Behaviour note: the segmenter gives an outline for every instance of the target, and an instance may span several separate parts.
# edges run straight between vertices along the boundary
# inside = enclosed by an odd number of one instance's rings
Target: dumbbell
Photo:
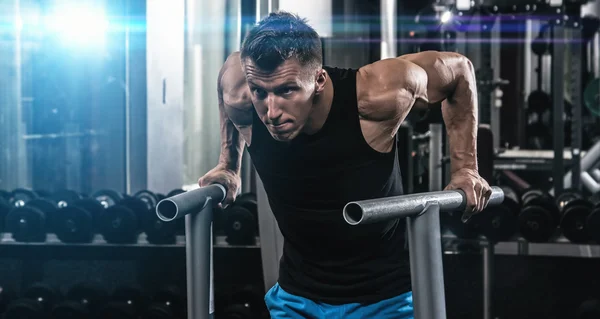
[[[102,189],[93,193],[91,197],[98,201],[104,208],[108,208],[117,204],[118,202],[122,200],[124,196],[120,193],[114,190],[108,189]]]
[[[124,319],[137,319],[140,313],[147,307],[148,299],[146,295],[138,288],[130,286],[121,286],[116,288],[111,296],[111,300],[99,311],[99,318]]]
[[[135,197],[128,197],[122,199],[115,205],[107,207],[99,219],[100,228],[100,232],[108,243],[122,244],[131,243],[129,244],[137,243],[138,236],[143,229],[144,219],[149,217],[152,212],[149,212],[146,203],[140,199]]]
[[[108,294],[101,286],[90,283],[79,283],[70,288],[66,296],[65,301],[59,303],[52,309],[50,317],[52,319],[92,319],[100,308],[108,301]]]
[[[557,205],[561,212],[560,228],[565,238],[574,243],[586,243],[590,241],[591,237],[586,227],[587,218],[588,218],[592,211],[592,204],[582,196],[582,194],[575,190],[564,190],[557,198]]]
[[[12,290],[5,286],[0,286],[0,316],[6,312],[7,308],[15,298],[15,294]]]
[[[594,206],[586,221],[586,228],[590,237],[598,244],[600,244],[600,192],[599,192],[589,198],[590,203]]]
[[[9,202],[11,194],[11,193],[5,190],[0,189],[0,198],[2,198],[8,202]]]
[[[91,243],[97,230],[96,225],[100,220],[105,210],[103,206],[97,200],[90,198],[85,198],[74,201],[58,210],[54,219],[53,229],[59,240],[66,243]]]
[[[83,198],[82,197],[81,194],[73,190],[64,189],[52,193],[52,194],[50,198],[51,199],[56,203],[58,208],[61,208],[66,207],[74,202],[79,200]]]
[[[440,218],[441,228],[447,230],[458,238],[463,239],[472,239],[477,238],[480,234],[480,230],[479,219],[476,214],[465,223],[463,223],[462,219],[463,211],[451,211],[440,214]]]
[[[258,287],[249,285],[250,286],[245,286],[240,289],[236,290],[229,296],[227,305],[223,310],[219,317],[223,319],[248,319],[259,318],[265,307],[265,303],[263,297],[264,295]]]
[[[9,198],[8,200],[10,205],[14,207],[22,207],[28,202],[39,197],[35,192],[29,189],[23,188],[17,188],[10,192]]]
[[[521,201],[519,195],[512,188],[505,186],[500,186],[504,192],[504,200],[501,205],[493,206],[489,206],[480,213],[474,216],[477,220],[480,226],[480,231],[489,241],[496,242],[509,240],[518,230],[518,217],[521,205]]]
[[[175,223],[176,231],[176,235],[184,235],[185,233],[185,218],[180,218],[176,220],[171,223]],[[182,193],[185,193],[186,191],[182,189],[174,189],[167,193],[166,198],[169,198]]]
[[[226,236],[226,241],[232,245],[251,245],[255,244],[258,230],[258,225],[257,202],[256,195],[251,193],[245,193],[237,197],[234,203],[233,203],[224,210],[223,215],[224,215],[222,227]]]
[[[0,233],[4,232],[6,215],[7,215],[11,208],[11,207],[8,202],[4,197],[0,197]]]
[[[576,319],[596,319],[600,318],[600,300],[596,299],[592,299],[590,298],[581,303],[578,308],[576,312]]]
[[[158,218],[154,211],[159,200],[159,196],[147,190],[142,190],[133,195],[135,197],[141,199],[146,205],[148,212],[146,217],[144,218],[142,227],[149,243],[161,245],[174,244],[176,240],[175,236],[176,230],[176,223],[170,222],[164,222]]]
[[[4,315],[4,319],[21,319],[25,318],[30,319],[46,319],[52,308],[60,301],[61,297],[55,289],[50,286],[43,283],[35,283],[28,288],[24,293],[22,297],[10,303]]]
[[[152,299],[152,304],[146,309],[140,319],[186,319],[186,301],[184,296],[179,288],[175,286],[168,286],[156,292]]]
[[[558,209],[552,196],[546,192],[538,189],[529,189],[522,195],[521,199],[522,207],[518,217],[518,226],[519,232],[523,238],[530,242],[547,242],[555,233],[559,224],[560,217]]]
[[[47,233],[51,228],[52,222],[57,209],[55,204],[49,200],[40,198],[36,198],[27,202],[24,206],[16,206],[10,210],[6,216],[5,227],[6,232],[11,233],[14,240],[20,242],[45,242]]]

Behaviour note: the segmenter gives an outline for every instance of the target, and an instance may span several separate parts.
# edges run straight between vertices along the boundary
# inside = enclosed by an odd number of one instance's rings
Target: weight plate
[[[103,189],[105,190],[100,190],[94,193],[91,197],[95,199],[105,208],[107,208],[116,205],[119,201],[123,199],[123,195],[120,193],[116,191],[108,189]]]
[[[584,103],[591,113],[592,113],[596,116],[600,116],[600,91],[599,93],[600,85],[600,78],[596,78],[588,83],[584,91],[583,97],[584,99]]]
[[[6,226],[5,224],[6,231],[11,233],[14,240],[20,242],[45,242],[46,238],[46,228],[45,226],[46,222],[44,213],[35,207],[30,207],[24,206],[22,207],[15,207],[6,215]]]
[[[457,237],[463,239],[473,239],[479,236],[480,232],[480,227],[477,216],[480,214],[476,214],[465,223],[462,222],[462,212],[458,211],[451,212],[445,212],[440,214],[441,227],[449,231]]]
[[[146,190],[141,190],[134,194],[134,197],[139,199],[143,201],[146,205],[148,210],[151,210],[155,208],[158,202],[158,198],[157,197],[153,192]]]
[[[59,294],[55,289],[48,285],[40,282],[33,284],[27,288],[23,295],[24,298],[26,298],[38,301],[42,305],[46,312],[49,312],[51,309],[57,302],[59,298]]]
[[[91,314],[90,310],[86,306],[86,304],[74,301],[69,300],[60,303],[53,308],[50,314],[50,319],[76,318],[90,318]]]
[[[93,239],[93,220],[91,214],[82,208],[70,205],[62,208],[57,211],[55,225],[55,232],[60,241],[67,243],[90,243]]]
[[[31,190],[22,188],[17,188],[11,192],[10,197],[9,204],[10,202],[11,206],[20,207],[24,206],[27,202],[33,199],[38,198],[37,194]]]
[[[527,205],[529,200],[543,196],[547,196],[549,194],[539,189],[535,189],[534,188],[527,190],[521,197],[521,202],[523,206]]]
[[[56,214],[57,208],[56,204],[52,201],[47,199],[42,198],[38,198],[30,201],[26,203],[25,207],[33,207],[38,209],[44,213],[46,230],[47,232],[51,232],[55,229],[53,228],[54,219]]]
[[[560,227],[563,234],[568,240],[574,243],[586,243],[591,240],[586,225],[587,219],[591,212],[591,210],[589,206],[573,204],[574,205],[568,205],[565,209],[560,223]]]
[[[167,198],[183,193],[187,192],[182,189],[175,189],[171,191],[166,195]]]
[[[7,201],[8,202],[10,200],[11,194],[10,192],[4,190],[0,190],[0,198],[1,198]]]
[[[1,234],[4,230],[4,225],[6,216],[10,210],[12,208],[11,207],[8,202],[8,201],[1,197],[0,198],[0,232]]]
[[[481,234],[485,236],[489,241],[494,242],[507,241],[514,235],[517,233],[518,225],[518,210],[513,207],[517,205],[506,204],[512,200],[505,198],[505,203],[495,206],[490,206],[480,213],[479,224],[480,224]]]
[[[236,245],[251,245],[255,244],[255,238],[256,234],[255,230],[257,221],[254,215],[250,211],[240,206],[235,205],[228,207],[225,211],[224,231],[226,236],[226,240],[229,244]]]
[[[132,243],[137,243],[137,231],[138,221],[134,212],[130,209],[121,205],[114,205],[105,210],[100,219],[100,225],[101,233],[106,241],[105,242],[119,244]]]
[[[108,293],[101,285],[88,282],[80,282],[71,287],[66,294],[66,298],[73,301],[86,304],[89,309],[94,313],[102,306],[108,301],[109,297]]]
[[[68,190],[64,189],[66,190],[61,190],[57,191],[52,194],[52,198],[57,204],[57,208],[62,208],[68,206],[73,202],[77,200],[81,199],[81,195],[77,192],[72,190]]]
[[[48,191],[40,189],[35,189],[33,190],[39,197],[47,199],[51,199],[52,195],[52,193]]]
[[[549,240],[556,231],[558,224],[556,219],[549,210],[545,209],[541,206],[531,205],[522,209],[518,217],[518,227],[520,235],[528,241],[537,243],[546,242]]]
[[[43,306],[35,300],[27,299],[18,299],[12,303],[8,306],[3,318],[16,318],[39,319],[45,319],[46,317],[44,311]]]
[[[564,210],[569,203],[575,200],[578,200],[583,198],[583,196],[579,191],[571,189],[565,189],[556,199],[556,204],[561,211]]]
[[[597,193],[590,197],[589,200],[594,206],[594,208],[600,208],[600,192],[597,192]]]

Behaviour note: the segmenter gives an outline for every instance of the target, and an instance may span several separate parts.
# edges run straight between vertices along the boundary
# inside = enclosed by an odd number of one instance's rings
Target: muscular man
[[[349,201],[400,195],[402,191],[395,136],[398,128],[411,109],[442,101],[442,111],[448,134],[451,159],[451,182],[445,189],[463,189],[466,194],[469,213],[479,213],[487,204],[492,189],[478,174],[476,155],[477,99],[473,66],[467,58],[455,53],[430,51],[381,60],[356,69],[345,69],[323,66],[319,35],[303,19],[288,13],[272,13],[257,24],[244,40],[241,52],[230,55],[218,76],[218,84],[222,145],[219,164],[199,180],[200,187],[216,182],[223,184],[229,189],[225,205],[232,202],[240,186],[240,168],[242,152],[245,143],[266,191],[270,205],[284,238],[283,256],[281,260],[278,283],[268,291],[265,300],[272,318],[413,318],[408,251],[405,245],[405,220],[398,220],[362,226],[350,226],[343,220],[342,208]]]

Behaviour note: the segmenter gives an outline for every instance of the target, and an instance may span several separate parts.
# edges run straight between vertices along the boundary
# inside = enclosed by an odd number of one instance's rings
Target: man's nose
[[[276,105],[274,96],[270,94],[267,98],[266,105],[267,103],[267,117],[272,124],[277,124],[278,119],[282,116],[282,110]]]

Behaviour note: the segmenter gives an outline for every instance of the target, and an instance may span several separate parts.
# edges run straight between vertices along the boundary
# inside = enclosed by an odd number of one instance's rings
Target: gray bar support
[[[430,151],[429,156],[429,191],[441,191],[443,186],[442,184],[443,176],[443,167],[442,163],[443,153],[443,129],[441,124],[430,124],[429,127],[430,134],[429,147]]]
[[[488,242],[482,246],[483,270],[483,319],[493,319],[493,291],[494,287],[493,283],[494,261],[494,243]]]
[[[214,319],[214,297],[212,251],[212,231],[213,207],[225,198],[226,190],[222,185],[214,184],[209,186],[203,187],[162,200],[156,205],[156,213],[160,220],[168,222],[185,217],[186,245],[186,264],[188,319]]]
[[[581,163],[580,167],[582,172],[587,171],[593,167],[600,159],[600,141],[594,144],[586,153],[581,159]],[[563,183],[565,188],[570,188],[571,184],[573,171],[571,170],[564,175]],[[555,189],[550,190],[550,194],[555,195]]]
[[[597,169],[593,169],[589,172],[592,177],[599,183],[600,183],[600,169],[596,168]]]
[[[554,151],[553,172],[553,177],[554,189],[557,195],[562,193],[565,187],[564,179],[564,170],[565,166],[564,155],[564,123],[562,115],[564,111],[564,82],[565,32],[563,26],[554,25],[553,28],[553,45],[551,73],[553,110],[553,147]]]
[[[407,228],[410,253],[410,262],[414,310],[415,318],[422,319],[445,319],[446,315],[444,285],[441,240],[439,213],[440,215],[440,206],[436,204],[427,205],[423,214],[416,216],[407,218]]]

